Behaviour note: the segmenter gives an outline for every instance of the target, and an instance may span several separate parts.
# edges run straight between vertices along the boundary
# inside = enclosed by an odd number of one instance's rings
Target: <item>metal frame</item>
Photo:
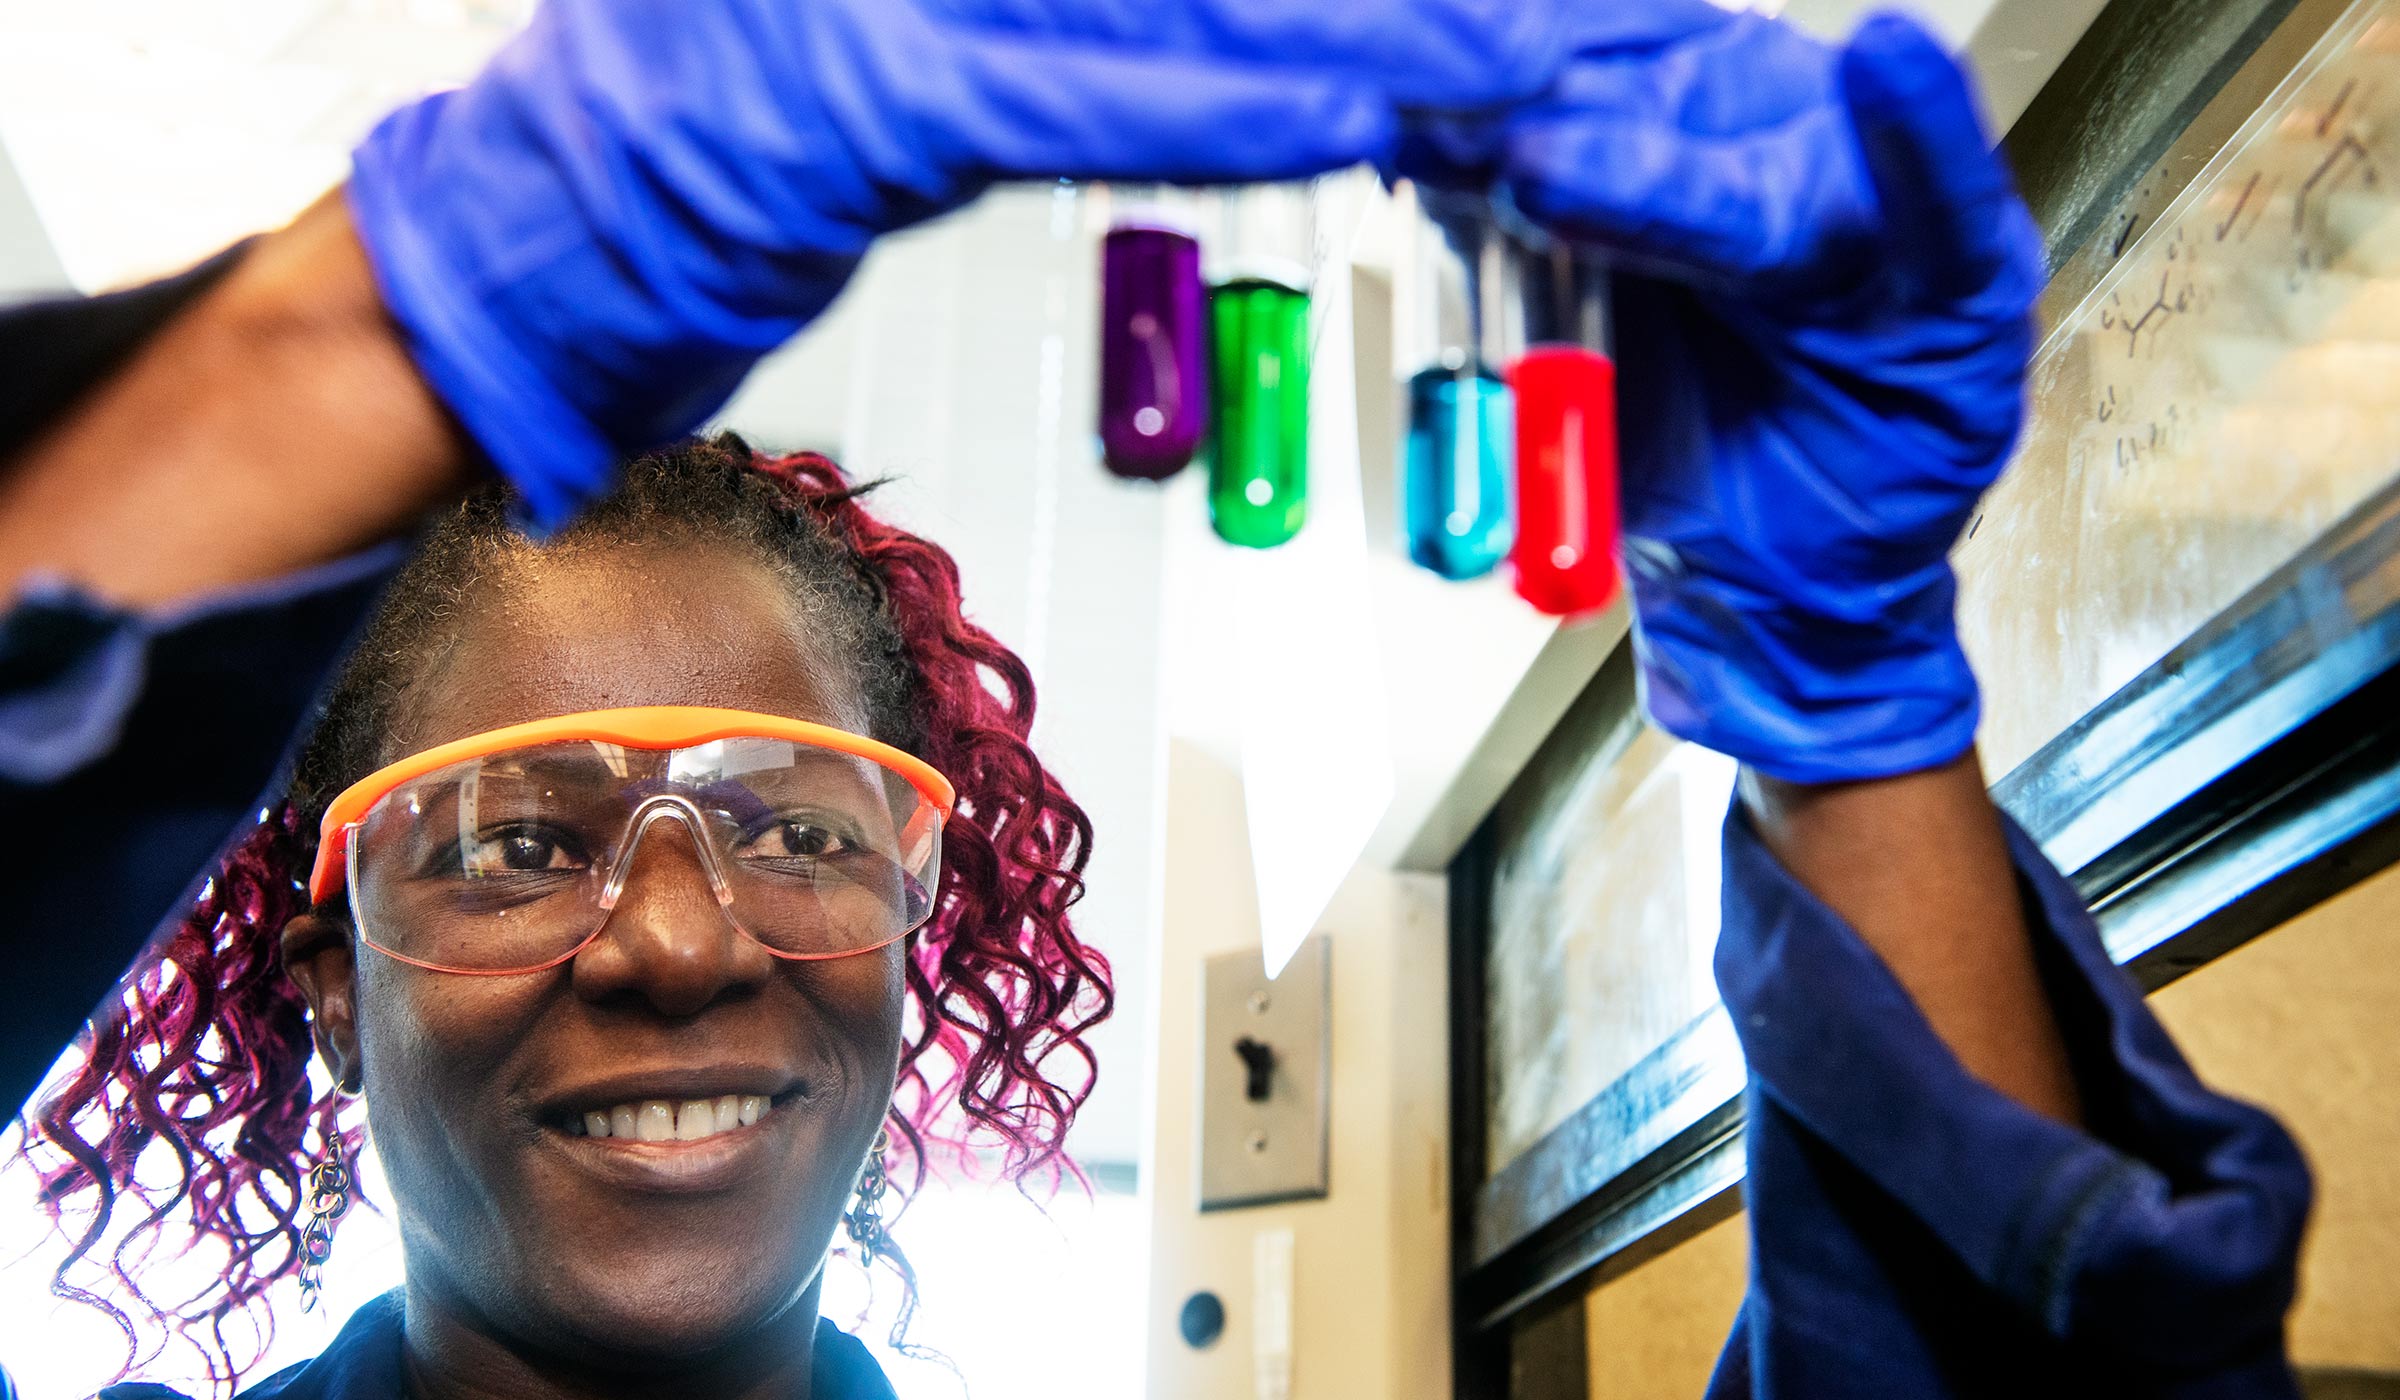
[[[1509,1340],[1498,1319],[1468,1306],[1468,1291],[1476,1267],[1474,1233],[1481,1208],[1480,1191],[1489,1173],[1485,1100],[1490,1070],[1483,1025],[1488,1003],[1488,945],[1495,844],[1488,819],[1452,861],[1448,885],[1449,907],[1447,1032],[1450,1049],[1449,1099],[1450,1187],[1449,1212],[1453,1323],[1453,1394],[1456,1400],[1505,1400],[1509,1393]]]
[[[2400,859],[2400,481],[2394,482],[1995,785],[1994,798],[2035,837],[2091,904],[2112,954],[2148,987],[2167,983]],[[1465,1398],[1581,1396],[1583,1380],[1531,1383],[1511,1355],[1547,1346],[1560,1301],[1660,1253],[1739,1209],[1744,1068],[1722,1008],[1701,1016],[1497,1174],[1485,1162],[1487,1065],[1482,1037],[1496,836],[1489,820],[1451,866],[1452,1212],[1457,1394]],[[2046,147],[2053,159],[2027,183],[2061,258],[2046,308],[2078,301],[2151,215],[2167,206],[2347,6],[2349,0],[2247,0],[2211,7],[2184,0],[2115,0],[2017,128],[2011,147]],[[2186,93],[2133,108],[2147,128],[2115,133],[2116,171],[2099,168],[2083,115],[2132,93]]]
[[[1473,1267],[1460,1306],[1473,1324],[1489,1326],[1666,1226],[1681,1224],[1685,1234],[1728,1213],[1731,1207],[1694,1221],[1686,1218],[1738,1185],[1743,1170],[1740,1147],[1745,1069],[1730,1019],[1718,1005],[1673,1036],[1528,1151],[1479,1185],[1468,1230]]]

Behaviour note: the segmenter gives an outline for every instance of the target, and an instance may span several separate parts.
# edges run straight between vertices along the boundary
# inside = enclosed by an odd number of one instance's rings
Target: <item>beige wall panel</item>
[[[2271,1107],[2293,1130],[2308,1152],[2318,1185],[2317,1206],[2303,1266],[2302,1296],[2290,1331],[2294,1360],[2304,1365],[2360,1367],[2400,1372],[2400,1033],[2400,871],[2388,871],[2156,994],[2153,1005],[2204,1077],[2223,1090]]]
[[[1680,1400],[1701,1395],[1734,1320],[1746,1284],[1747,1214],[1737,1214],[1634,1270],[1593,1290],[1587,1301],[1587,1343],[1591,1400]]]

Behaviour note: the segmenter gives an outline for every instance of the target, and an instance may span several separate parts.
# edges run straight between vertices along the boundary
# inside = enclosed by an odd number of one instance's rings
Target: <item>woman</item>
[[[347,197],[264,242],[21,451],[0,493],[0,573],[62,572],[107,599],[12,618],[0,752],[30,851],[13,913],[124,937],[143,889],[251,786],[144,760],[230,672],[195,615],[246,648],[289,643],[273,702],[220,715],[210,732],[276,736],[387,558],[324,564],[460,490],[480,445],[538,529],[604,492],[614,454],[690,427],[757,353],[823,307],[865,243],[1012,173],[1268,179],[1368,159],[1505,192],[1521,212],[1618,258],[1626,528],[1645,701],[1663,727],[1741,759],[1717,972],[1753,1072],[1748,1139],[1753,1282],[1712,1396],[2075,1394],[2292,1395],[2280,1332],[2309,1191],[2296,1151],[2271,1121],[2198,1085],[2102,947],[2072,891],[1991,805],[1971,752],[1980,692],[1956,636],[1947,552],[2011,450],[2021,410],[2040,247],[1951,60],[1905,21],[1873,20],[1839,51],[1694,0],[1109,3],[1105,0],[703,0],[677,7],[585,0],[558,6],[471,88],[402,113],[368,140]],[[487,577],[527,591],[428,608],[432,651],[371,642],[360,667],[392,667],[396,695],[347,762],[311,757],[306,798],[342,815],[343,860],[320,857],[284,947],[338,1075],[360,1072],[388,1151],[417,1173],[408,1316],[371,1312],[326,1364],[366,1376],[337,1394],[439,1394],[611,1383],[796,1390],[757,1350],[804,1341],[808,1278],[877,1113],[895,944],[810,943],[745,911],[740,855],[698,794],[635,763],[582,777],[650,824],[588,827],[584,842],[451,834],[422,871],[477,857],[564,886],[630,871],[616,913],[500,957],[424,918],[368,838],[416,772],[376,767],[452,740],[439,762],[517,753],[513,722],[641,703],[730,705],[772,743],[795,717],[888,737],[873,689],[850,692],[801,627],[730,593],[741,555],[706,577],[579,525],[551,553],[507,543]],[[581,1229],[645,1171],[631,1167],[685,1090],[764,1112],[726,1147],[792,1141],[792,1219],[745,1251],[734,1289],[702,1266],[594,1272],[573,1251],[625,1262]],[[588,1027],[621,1018],[648,1052],[671,1025],[758,1026],[774,1005],[796,1061],[761,1075],[581,1084],[542,1073]],[[25,938],[22,965],[61,971],[0,985],[0,1034],[50,1054],[122,942]],[[813,731],[836,764],[869,758],[898,776],[887,818],[770,858],[879,857],[884,908],[910,909],[906,834],[940,785],[896,754]],[[1015,992],[975,994],[998,949],[918,991],[966,998],[983,1035],[1071,1034],[1073,994],[1057,961],[1009,970]],[[1044,1089],[1016,1050],[974,1058],[963,1087],[1040,1162],[1073,1090]],[[290,1143],[309,1105],[292,1093],[225,1118],[267,1135],[183,1202],[238,1234],[223,1191],[300,1165]],[[289,853],[205,891],[244,921],[277,921],[300,868]],[[1064,896],[1071,865],[1054,845],[1026,878],[1056,882],[983,936],[1028,937]],[[151,1123],[136,1113],[67,1182],[119,1184]],[[982,824],[985,782],[1035,792],[1024,759],[964,773],[921,736]],[[508,1216],[551,1180],[595,1212],[534,1232]],[[203,975],[156,980],[170,1027],[220,1014]],[[449,1074],[478,1066],[500,1091],[454,1143]],[[734,651],[688,651],[707,605],[743,621]],[[496,928],[527,917],[463,875],[457,900]],[[249,1293],[281,1256],[238,1252],[225,1300]],[[621,716],[578,720],[578,738],[635,750]],[[101,1018],[98,1078],[124,1077],[121,1030]],[[759,634],[776,636],[782,689],[743,663]],[[286,999],[278,1054],[293,1086],[299,1015]],[[612,1359],[602,1378],[569,1357],[590,1343]],[[687,664],[662,677],[631,636]],[[950,855],[959,879],[1009,879]]]
[[[1024,746],[1034,698],[1021,662],[961,615],[955,568],[938,547],[877,522],[823,458],[758,459],[730,437],[638,460],[607,500],[543,544],[513,531],[496,490],[446,514],[381,604],[303,752],[293,801],[245,840],[78,1075],[41,1113],[42,1136],[72,1154],[46,1174],[46,1204],[59,1211],[149,1209],[144,1231],[183,1211],[237,1261],[212,1291],[166,1316],[229,1378],[249,1360],[226,1340],[294,1261],[296,1215],[343,1205],[362,1133],[376,1141],[407,1257],[405,1383],[428,1395],[473,1386],[524,1396],[665,1377],[683,1394],[888,1395],[864,1348],[817,1320],[822,1262],[841,1231],[865,1260],[900,1257],[877,1223],[888,1176],[915,1177],[936,1142],[999,1147],[1011,1175],[1059,1173],[1061,1138],[1092,1079],[1080,1034],[1109,1009],[1107,967],[1067,926],[1091,834],[1084,817]],[[363,1309],[322,1357],[254,1394],[401,1394],[400,1298]],[[163,1191],[134,1183],[133,1160],[162,1141],[186,1167]],[[525,734],[526,723],[599,712],[574,730],[624,742]],[[318,1095],[308,1077],[311,1032],[331,1083]],[[429,749],[450,757],[428,773],[410,768]]]

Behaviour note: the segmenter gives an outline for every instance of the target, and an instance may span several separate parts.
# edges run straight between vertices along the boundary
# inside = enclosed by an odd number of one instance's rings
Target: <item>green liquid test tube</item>
[[[1285,544],[1298,533],[1306,519],[1310,296],[1276,280],[1248,276],[1217,285],[1210,293],[1213,428],[1210,455],[1210,509],[1215,533],[1230,543],[1257,549]]]

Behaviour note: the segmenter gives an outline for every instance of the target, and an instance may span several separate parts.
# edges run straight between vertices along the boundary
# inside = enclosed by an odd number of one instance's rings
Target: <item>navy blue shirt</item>
[[[1724,916],[1715,959],[1720,986],[1751,1065],[1746,1196],[1752,1239],[1750,1288],[1709,1399],[2110,1395],[2178,1400],[2298,1396],[2282,1347],[2310,1185],[2297,1148],[2272,1118],[2202,1087],[2101,942],[2088,913],[2034,845],[2012,827],[2010,843],[2045,982],[2062,1024],[2090,1122],[2078,1130],[2035,1115],[1966,1074],[1871,949],[1779,865],[1737,808],[1725,825]],[[400,547],[157,613],[125,614],[58,588],[34,594],[0,622],[0,824],[12,841],[4,935],[13,975],[0,979],[0,1095],[17,1104],[164,919],[185,904],[217,851],[256,818],[329,670],[402,554]],[[1,454],[126,352],[218,269],[210,266],[167,288],[0,317]],[[252,1392],[284,1399],[398,1395],[396,1302],[362,1311],[327,1355]]]
[[[402,1293],[396,1289],[358,1308],[330,1346],[315,1359],[286,1368],[242,1392],[238,1400],[405,1400],[402,1347],[404,1310]],[[812,1352],[810,1400],[894,1400],[894,1392],[864,1345],[820,1317]],[[94,1400],[189,1400],[181,1392],[149,1383],[126,1383],[102,1390]]]

